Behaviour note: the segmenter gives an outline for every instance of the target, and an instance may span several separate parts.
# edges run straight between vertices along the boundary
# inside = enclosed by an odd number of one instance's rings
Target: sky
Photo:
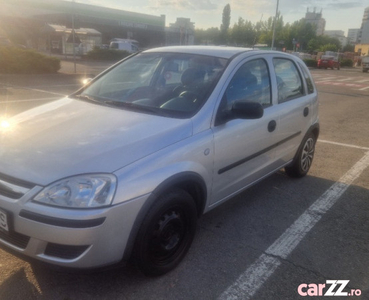
[[[261,20],[265,21],[270,17],[275,15],[277,4],[277,0],[74,0],[76,2],[89,4],[154,15],[166,15],[166,25],[175,22],[177,17],[190,18],[195,23],[195,27],[206,29],[212,27],[219,27],[222,22],[222,12],[225,5],[229,3],[231,7],[231,26],[238,21],[239,17],[255,23]],[[360,28],[365,8],[369,6],[369,0],[279,0],[279,11],[280,11],[285,23],[292,23],[304,17],[308,7],[312,12],[315,6],[317,12],[322,11],[323,17],[326,21],[326,30],[343,30],[346,36],[348,29],[355,28]]]

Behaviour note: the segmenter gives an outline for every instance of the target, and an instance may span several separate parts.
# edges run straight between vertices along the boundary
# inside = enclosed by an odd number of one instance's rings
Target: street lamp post
[[[72,31],[73,47],[73,53],[74,69],[74,73],[76,73],[76,61],[75,44],[75,16],[73,11],[72,20]],[[74,6],[74,5],[75,1],[76,0],[71,1],[73,2],[73,6]],[[73,8],[74,12],[75,11],[74,7]]]
[[[278,13],[279,5],[279,0],[277,0],[276,14],[275,15],[273,27],[273,31],[272,44],[271,49],[272,51],[274,47],[275,37],[276,26]]]

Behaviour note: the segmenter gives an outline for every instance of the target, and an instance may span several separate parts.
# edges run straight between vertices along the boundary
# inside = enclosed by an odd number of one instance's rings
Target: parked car
[[[36,260],[59,266],[80,269],[103,267],[133,259],[146,275],[161,275],[175,268],[185,256],[194,238],[197,218],[282,168],[292,177],[304,177],[312,165],[319,128],[317,91],[309,71],[301,59],[285,53],[228,47],[185,46],[151,49],[131,56],[113,66],[70,96],[32,109],[0,123],[0,244],[4,248]]]
[[[324,69],[330,68],[333,70],[334,68],[338,68],[336,69],[340,70],[340,65],[339,61],[332,56],[327,56],[323,55],[318,61],[317,65],[319,69],[322,68],[326,68]]]
[[[369,68],[369,56],[365,56],[363,57],[362,58],[362,62],[361,64],[362,68],[362,72],[368,72]]]

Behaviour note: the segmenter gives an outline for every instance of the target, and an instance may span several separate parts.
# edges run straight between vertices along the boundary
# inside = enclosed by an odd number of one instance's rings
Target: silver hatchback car
[[[135,54],[113,66],[72,95],[14,116],[0,130],[0,245],[6,249],[53,265],[81,269],[102,267],[133,259],[146,275],[161,275],[175,268],[186,254],[193,240],[198,217],[281,168],[290,176],[301,177],[307,174],[312,163],[316,141],[319,134],[318,105],[316,89],[308,69],[300,59],[286,53],[227,47],[187,47],[158,48]]]

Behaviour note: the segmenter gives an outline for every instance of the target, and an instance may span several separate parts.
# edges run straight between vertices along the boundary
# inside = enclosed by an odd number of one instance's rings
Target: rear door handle
[[[269,122],[268,126],[268,130],[269,132],[273,132],[276,128],[277,124],[275,120],[273,120]]]
[[[306,117],[309,115],[309,109],[310,108],[306,107],[305,106],[303,114],[305,118]]]

